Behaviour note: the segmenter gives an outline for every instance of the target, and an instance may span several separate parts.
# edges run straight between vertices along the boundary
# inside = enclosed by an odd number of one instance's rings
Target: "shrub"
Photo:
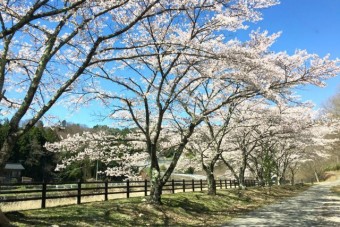
[[[194,170],[196,170],[192,167],[190,167],[186,169],[184,173],[187,174],[194,174]]]

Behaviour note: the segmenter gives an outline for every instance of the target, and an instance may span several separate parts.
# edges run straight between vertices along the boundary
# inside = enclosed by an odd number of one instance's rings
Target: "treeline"
[[[97,171],[104,170],[103,164],[99,161],[97,169],[97,163],[89,160],[84,160],[73,163],[65,169],[60,171],[55,170],[58,163],[68,154],[64,152],[56,153],[48,151],[44,146],[46,142],[53,143],[67,137],[67,135],[81,134],[86,131],[96,132],[97,130],[106,131],[113,134],[124,134],[128,133],[129,129],[116,129],[105,126],[97,125],[92,128],[90,128],[85,125],[70,123],[63,121],[58,126],[50,127],[45,127],[42,121],[40,121],[17,141],[7,163],[19,163],[23,165],[25,169],[22,172],[22,176],[29,177],[36,181],[69,181],[81,179],[84,180],[92,178],[95,178]],[[9,126],[9,121],[6,119],[0,123],[0,145],[2,145],[7,134]]]

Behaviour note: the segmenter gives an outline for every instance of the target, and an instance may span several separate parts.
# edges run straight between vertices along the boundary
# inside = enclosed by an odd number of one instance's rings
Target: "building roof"
[[[25,168],[19,163],[8,163],[6,164],[4,169],[9,170],[24,170]]]

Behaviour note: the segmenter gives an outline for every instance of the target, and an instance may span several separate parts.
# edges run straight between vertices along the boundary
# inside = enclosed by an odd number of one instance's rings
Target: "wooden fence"
[[[82,198],[90,196],[103,196],[103,200],[107,201],[110,195],[121,194],[120,198],[124,197],[128,198],[133,194],[137,194],[137,196],[147,196],[150,191],[150,182],[146,180],[142,181],[131,181],[127,180],[122,182],[111,182],[107,181],[97,182],[82,182],[80,181],[76,182],[54,183],[48,183],[44,182],[40,183],[23,183],[1,184],[0,187],[0,203],[7,203],[25,201],[32,201],[41,200],[41,208],[46,208],[46,201],[49,200],[67,198],[76,198],[76,204],[82,204]],[[207,180],[171,180],[166,183],[163,188],[163,193],[168,193],[202,191],[207,188]],[[235,180],[224,179],[224,180],[216,180],[216,188],[219,189],[235,188],[239,186],[239,182]],[[257,182],[254,180],[246,180],[245,183],[247,187],[257,186]]]

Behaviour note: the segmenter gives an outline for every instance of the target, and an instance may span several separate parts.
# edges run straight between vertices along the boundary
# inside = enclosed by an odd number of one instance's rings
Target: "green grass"
[[[157,206],[146,203],[144,198],[140,198],[120,199],[103,202],[97,202],[44,209],[18,212],[10,212],[6,214],[14,226],[49,226],[53,225],[64,226],[209,226],[220,225],[227,222],[233,217],[261,206],[295,195],[309,186],[287,186],[279,187],[275,186],[270,189],[266,188],[251,188],[240,191],[236,189],[223,190],[219,190],[217,196],[211,196],[207,195],[203,192],[183,193],[172,194],[162,196],[163,206]]]
[[[334,165],[326,167],[325,170],[326,171],[340,171],[340,164],[334,164]]]

